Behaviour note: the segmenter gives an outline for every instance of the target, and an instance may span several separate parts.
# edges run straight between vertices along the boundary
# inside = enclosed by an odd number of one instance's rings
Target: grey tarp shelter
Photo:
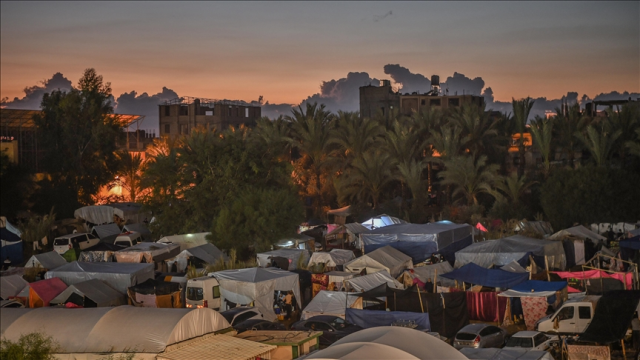
[[[144,241],[151,241],[152,239],[152,234],[147,225],[143,223],[134,223],[132,224],[127,224],[123,227],[122,231],[125,232],[135,232],[140,233]]]
[[[182,251],[176,256],[166,260],[168,268],[171,268],[175,262],[178,272],[186,271],[189,258],[196,258],[206,264],[214,264],[221,260],[225,262],[229,260],[228,256],[211,243],[206,244],[194,247]]]
[[[180,245],[171,243],[167,244],[163,243],[142,242],[135,245],[115,252],[114,255],[116,258],[117,262],[136,263],[145,262],[150,263],[154,262],[157,263],[177,256],[180,252]]]
[[[180,251],[184,251],[193,247],[200,246],[208,243],[206,237],[212,233],[208,232],[204,232],[202,233],[195,233],[185,234],[166,236],[158,240],[157,243],[163,243],[180,244]]]
[[[550,270],[564,270],[566,265],[566,259],[562,242],[536,239],[518,235],[508,237],[495,240],[491,240],[475,243],[459,251],[455,255],[455,268],[459,268],[469,263],[474,263],[482,267],[488,268],[493,265],[502,266],[506,265],[513,261],[519,261],[526,258],[527,254],[542,258],[546,256],[547,258]],[[544,258],[541,263],[544,264]]]
[[[126,301],[125,296],[117,291],[101,280],[95,279],[92,279],[71,285],[49,302],[51,305],[55,305],[59,304],[64,305],[74,293],[75,294],[85,299],[85,304],[92,302],[98,307],[104,307],[125,305]],[[87,303],[86,298],[91,301]],[[82,306],[88,307],[86,304]]]
[[[343,265],[356,258],[353,251],[344,249],[333,249],[329,252],[315,252],[312,254],[308,264],[308,268],[316,264],[323,263],[328,267],[335,267],[338,265]]]
[[[299,277],[297,273],[271,268],[251,268],[232,270],[227,270],[208,274],[217,279],[220,285],[222,306],[221,309],[226,309],[225,299],[237,304],[246,305],[253,302],[255,307],[261,311],[265,319],[272,321],[277,319],[273,309],[274,295],[274,291],[293,291],[299,308],[301,308],[301,301],[299,281]]]
[[[142,211],[142,205],[140,204],[129,202],[123,202],[121,203],[115,203],[104,205],[85,206],[74,211],[74,217],[77,219],[82,219],[93,224],[106,224],[115,222],[113,216],[116,215],[128,223],[141,223],[151,215],[149,213]]]
[[[402,284],[392,277],[389,274],[386,270],[382,270],[374,273],[362,276],[354,277],[350,279],[344,280],[345,286],[350,292],[352,290],[357,292],[366,291],[373,289],[381,285],[386,283],[389,288],[400,289],[404,289],[404,285]]]
[[[349,294],[354,295],[357,293],[349,293],[341,291],[331,291],[323,290],[318,293],[304,309],[301,315],[301,320],[306,320],[314,316],[325,315],[337,316],[343,319],[345,318],[345,312],[346,308],[353,308],[362,309],[362,298],[357,296],[346,296]]]
[[[38,254],[33,255],[27,262],[24,267],[36,267],[39,265],[45,269],[51,270],[67,264],[67,262],[61,255],[54,251]]]
[[[270,259],[273,257],[281,257],[289,259],[289,266],[288,270],[295,270],[297,267],[297,263],[300,257],[302,256],[304,266],[308,263],[310,256],[308,250],[283,248],[281,249],[274,250],[267,252],[257,254],[257,262],[260,267],[266,267],[270,265],[272,260]]]
[[[157,354],[165,350],[167,346],[203,336],[229,327],[229,323],[217,312],[211,309],[144,308],[127,306],[75,309],[53,308],[49,307],[33,309],[0,309],[0,328],[2,337],[15,342],[24,334],[39,332],[51,337],[59,346],[59,353],[54,354],[57,359],[97,358],[112,355],[117,357],[121,354],[135,353],[135,359],[155,359]]]
[[[97,225],[92,228],[91,233],[99,238],[103,241],[105,241],[113,243],[116,237],[121,234],[121,230],[118,225],[114,223],[109,223],[111,224]]]
[[[28,282],[19,275],[0,276],[0,299],[5,300],[17,296],[27,285],[28,287]]]
[[[384,246],[344,264],[344,269],[349,272],[358,273],[366,269],[367,273],[370,273],[382,270],[386,270],[391,276],[396,277],[402,273],[406,269],[413,268],[413,263],[411,257],[390,246]]]
[[[455,285],[455,281],[441,276],[442,275],[452,271],[453,267],[446,261],[430,265],[417,267],[413,267],[413,275],[417,277],[421,281],[426,283],[429,278],[432,282],[437,275],[436,282],[440,282],[441,285],[450,287]]]
[[[45,275],[46,279],[57,277],[67,284],[68,286],[92,279],[99,279],[104,281],[112,287],[123,294],[127,294],[127,289],[132,286],[154,278],[154,271],[153,264],[125,263],[104,262],[100,263],[87,263],[75,261],[54,270],[48,271]]]

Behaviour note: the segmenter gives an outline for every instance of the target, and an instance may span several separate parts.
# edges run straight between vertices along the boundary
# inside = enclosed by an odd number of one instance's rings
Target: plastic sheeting
[[[342,265],[356,258],[352,250],[336,249],[332,249],[331,252],[315,252],[312,254],[308,264],[309,267],[320,263],[324,263],[328,267],[332,267],[334,268],[338,265]]]
[[[152,234],[145,223],[134,223],[132,224],[128,224],[123,227],[122,231],[125,232],[136,232],[141,234],[142,238],[146,241],[150,241],[152,238]]]
[[[487,269],[473,263],[469,263],[460,268],[448,273],[441,275],[444,277],[455,280],[467,282],[468,283],[490,287],[498,287],[504,289],[510,288],[527,280],[529,276],[528,273],[513,273],[497,269]]]
[[[347,336],[337,341],[327,349],[351,343],[370,343],[390,346],[401,350],[419,359],[428,360],[438,360],[442,359],[455,360],[465,360],[467,358],[454,348],[445,342],[433,336],[421,331],[402,327],[390,326],[382,326],[362,330]],[[358,357],[362,359],[379,359],[385,357],[379,357],[375,356],[371,356]],[[410,359],[410,357],[397,356],[393,356],[386,359]],[[321,355],[322,351],[315,353]]]
[[[408,256],[390,246],[386,246],[366,254],[349,262],[344,265],[345,270],[356,273],[359,273],[366,268],[367,273],[385,270],[394,277],[396,277],[401,274],[404,270],[413,268],[412,258]]]
[[[115,252],[122,249],[123,247],[107,243],[101,242],[100,243],[81,251],[78,261],[83,262],[113,262],[114,260],[113,256]]]
[[[399,224],[403,224],[407,223],[404,220],[384,214],[382,214],[369,219],[360,224],[369,230],[381,228],[392,225]]]
[[[518,262],[514,260],[508,264],[501,267],[499,268],[502,270],[517,273],[524,273],[528,271],[522,267]]]
[[[189,257],[194,257],[202,261],[207,264],[214,264],[220,260],[227,261],[229,260],[228,256],[212,244],[208,243],[203,245],[184,250],[174,257],[166,260],[168,267],[171,268],[175,262],[178,272],[186,271]]]
[[[500,293],[499,296],[508,297],[528,297],[532,296],[537,297],[547,297],[555,295],[557,291],[561,291],[567,287],[567,282],[565,281],[551,282],[535,280],[528,280],[511,288],[510,290]]]
[[[296,270],[298,261],[302,255],[303,264],[307,264],[309,260],[309,253],[307,250],[295,249],[278,249],[271,251],[257,254],[257,262],[260,267],[266,267],[270,266],[272,257],[282,257],[288,259],[289,263],[288,270]]]
[[[428,313],[420,313],[397,311],[371,310],[364,310],[346,309],[346,322],[357,325],[365,329],[368,328],[384,326],[392,326],[396,322],[412,322],[416,324],[418,330],[425,331],[430,331],[429,317]]]
[[[349,293],[337,291],[328,291],[324,290],[319,292],[303,310],[301,316],[301,320],[306,320],[314,316],[323,315],[327,315],[336,316],[345,319],[345,310],[348,308],[355,308],[362,309],[362,302],[360,297],[354,296],[347,296]]]
[[[91,263],[73,262],[46,273],[44,277],[48,279],[57,277],[64,281],[67,285],[73,285],[87,280],[94,279],[102,280],[121,293],[126,294],[129,287],[145,281],[154,278],[154,269],[153,264],[115,263]]]
[[[115,203],[106,205],[86,206],[75,210],[74,215],[75,219],[82,219],[93,224],[105,224],[114,222],[113,216],[116,215],[127,222],[132,223],[141,223],[150,216],[150,213],[142,212],[142,206],[143,205],[129,202],[125,202],[121,203]]]
[[[352,289],[357,292],[367,291],[386,283],[389,287],[397,289],[402,289],[405,287],[395,279],[390,276],[386,269],[381,271],[363,276],[355,277],[351,279],[345,281],[347,288]]]
[[[0,227],[6,229],[19,237],[21,237],[22,233],[21,232],[17,227],[13,225],[8,221],[7,222],[6,217],[2,216],[1,218],[0,216]]]
[[[23,259],[23,241],[19,240],[11,242],[2,239],[0,241],[1,245],[0,250],[0,263],[7,259],[11,261],[12,265],[18,265],[22,263]],[[0,229],[0,230],[9,232],[5,229]]]
[[[166,236],[157,241],[157,243],[165,243],[180,244],[180,251],[182,251],[195,247],[203,245],[208,243],[206,236],[210,235],[210,232],[202,232],[204,233],[182,234],[180,235]]]
[[[11,341],[17,341],[23,333],[42,332],[46,336],[50,336],[60,347],[59,353],[84,354],[99,354],[103,356],[110,353],[135,352],[139,356],[146,353],[156,354],[164,351],[167,346],[227,328],[229,324],[222,315],[211,309],[175,309],[137,308],[130,306],[120,306],[116,307],[75,309],[46,308],[36,309],[0,309],[2,336]]]
[[[156,243],[142,242],[130,247],[118,251],[114,254],[116,258],[117,262],[132,263],[139,263],[143,257],[147,263],[160,262],[160,261],[172,258],[176,256],[180,253],[180,246],[177,244],[170,244]]]
[[[91,233],[101,239],[111,239],[111,238],[115,239],[121,232],[121,230],[117,224],[111,223],[112,224],[99,225],[92,227]]]
[[[49,306],[49,302],[68,287],[66,284],[58,278],[53,278],[34,282],[29,285],[29,308],[41,307],[45,307]]]
[[[505,348],[501,349],[495,348],[464,348],[459,351],[470,360],[554,360],[554,359],[549,352],[538,350],[532,350],[521,348]]]
[[[49,302],[52,304],[65,304],[69,298],[74,293],[84,298],[87,298],[96,303],[97,307],[104,307],[124,305],[126,304],[124,295],[115,290],[105,283],[100,280],[93,279],[71,285]]]
[[[301,299],[299,285],[299,278],[298,274],[292,272],[270,268],[261,268],[252,268],[222,271],[209,274],[217,279],[220,285],[222,308],[225,308],[225,300],[244,305],[254,302],[254,306],[263,314],[265,319],[272,321],[277,319],[273,309],[274,295],[274,291],[293,291],[297,304],[301,309]]]
[[[28,282],[23,279],[21,275],[11,275],[9,276],[4,276],[0,277],[0,299],[6,300],[19,294],[21,290],[28,286]]]
[[[443,262],[430,265],[417,267],[413,268],[413,275],[417,276],[419,280],[426,283],[429,278],[432,282],[437,271],[437,277],[436,282],[440,282],[442,286],[452,286],[456,283],[454,281],[440,276],[450,272],[454,270],[448,262]]]
[[[640,298],[640,290],[618,290],[605,293],[598,302],[591,322],[579,338],[580,341],[595,342],[602,344],[608,344],[622,340],[625,336],[627,329],[630,327],[633,316],[638,306]]]
[[[397,359],[407,360],[420,359],[420,358],[396,348],[391,345],[385,345],[373,343],[359,342],[352,342],[329,347],[309,355],[304,359],[342,360],[361,359],[380,360]]]
[[[546,256],[549,264],[549,269],[560,270],[565,269],[566,261],[564,250],[561,242],[536,239],[517,235],[495,240],[491,240],[475,243],[459,251],[455,255],[455,267],[458,268],[466,264],[471,263],[487,268],[493,265],[502,266],[506,265],[512,261],[517,261],[525,257],[529,253],[541,257]]]
[[[581,225],[562,230],[559,231],[549,237],[550,240],[559,240],[567,236],[574,236],[584,240],[590,239],[594,241],[605,241],[606,239],[605,237],[594,232]]]
[[[54,251],[34,255],[26,262],[25,267],[36,267],[39,265],[45,269],[52,270],[64,265],[69,264],[67,262],[61,255]]]
[[[564,279],[570,278],[579,279],[588,279],[607,278],[611,278],[619,280],[624,283],[627,289],[633,289],[633,273],[609,273],[605,271],[601,270],[585,270],[587,271],[569,272],[555,272],[558,276]]]

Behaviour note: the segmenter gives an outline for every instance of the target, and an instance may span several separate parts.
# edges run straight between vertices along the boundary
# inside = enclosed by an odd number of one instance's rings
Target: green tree
[[[486,155],[493,146],[498,135],[498,120],[492,118],[488,112],[484,111],[484,108],[474,104],[464,104],[463,106],[454,109],[450,115],[450,120],[452,124],[461,129],[461,142],[463,147],[471,152],[476,158],[482,155]]]
[[[553,139],[553,128],[554,124],[553,120],[549,119],[537,118],[531,122],[530,130],[532,137],[533,144],[540,152],[542,156],[544,164],[543,171],[545,177],[548,177],[550,169],[550,159],[553,155],[552,147]]]
[[[527,98],[519,100],[512,99],[513,115],[513,121],[515,122],[516,128],[519,134],[518,144],[519,154],[518,176],[520,177],[524,176],[525,164],[525,139],[524,134],[526,131],[526,125],[528,121],[529,115],[535,101],[528,97]]]
[[[28,333],[30,334],[21,335],[17,342],[13,342],[3,337],[0,341],[0,358],[4,359],[19,360],[52,360],[57,358],[53,355],[61,348],[59,346],[52,338],[40,333]]]
[[[626,165],[626,156],[628,152],[628,148],[626,145],[629,141],[633,141],[636,137],[635,131],[640,128],[640,108],[634,105],[626,104],[616,111],[612,108],[607,109],[606,112],[612,131],[620,131],[620,135],[615,143],[614,143],[612,151],[618,154],[620,158],[622,167]]]
[[[119,175],[115,182],[110,184],[109,189],[119,185],[128,192],[130,196],[125,200],[132,202],[139,201],[144,193],[145,189],[141,181],[144,170],[145,162],[139,153],[133,153],[126,151],[117,152],[117,167]]]
[[[263,117],[257,121],[256,127],[252,133],[252,138],[256,141],[263,142],[269,153],[284,160],[284,159],[291,160],[290,155],[292,139],[290,136],[291,131],[290,127],[290,123],[281,116],[274,120],[271,120],[267,117]]]
[[[608,120],[604,120],[597,124],[591,124],[586,129],[586,135],[578,132],[575,135],[584,145],[589,151],[593,159],[597,166],[602,167],[607,165],[613,150],[616,145],[616,140],[623,134],[621,129],[614,130]]]
[[[444,161],[446,169],[439,173],[439,177],[442,179],[440,183],[444,185],[450,185],[454,187],[453,196],[463,195],[468,205],[478,205],[478,201],[477,196],[481,193],[489,193],[492,184],[495,180],[499,166],[495,164],[487,164],[487,157],[482,155],[476,160],[471,156],[458,156],[450,158]]]
[[[338,191],[341,198],[366,202],[370,202],[374,209],[378,208],[380,201],[385,189],[394,180],[394,176],[392,172],[394,165],[394,161],[386,152],[380,151],[372,151],[364,153],[362,157],[353,160],[351,170],[345,174],[346,176],[340,178],[338,182]]]
[[[462,151],[461,138],[461,134],[462,130],[458,127],[447,124],[441,127],[440,131],[433,133],[429,140],[435,150],[439,153],[441,161],[460,155]]]
[[[28,200],[35,190],[35,182],[28,170],[17,164],[12,163],[4,150],[0,154],[0,213],[10,218],[16,215],[19,211],[28,209],[32,205]]]
[[[338,166],[340,168],[347,167],[353,159],[361,157],[368,149],[378,147],[382,142],[382,136],[384,129],[377,121],[366,118],[361,118],[357,112],[345,112],[339,111],[334,128],[331,130],[329,139],[326,145],[335,145],[334,155],[340,159]]]
[[[45,94],[41,102],[42,113],[33,117],[39,129],[39,144],[43,150],[43,167],[51,182],[44,189],[55,192],[61,195],[53,198],[53,204],[60,205],[59,211],[66,216],[71,216],[74,209],[81,205],[92,204],[91,196],[97,193],[100,187],[107,184],[113,178],[117,161],[115,156],[117,135],[124,125],[118,117],[113,115],[112,98],[110,84],[104,82],[102,76],[98,75],[94,69],[87,69],[78,83],[77,87],[65,92],[58,90]],[[40,197],[40,202],[48,197]]]
[[[640,127],[635,130],[636,135],[636,139],[627,141],[625,145],[628,149],[630,154],[637,156],[635,157],[640,157]]]
[[[588,117],[582,114],[579,104],[574,104],[565,112],[558,108],[556,108],[557,115],[555,119],[556,138],[555,141],[568,157],[570,167],[575,168],[575,152],[582,150],[581,143],[575,135],[575,134],[583,131],[588,124],[590,120]]]
[[[53,208],[52,208],[48,214],[43,216],[35,215],[31,217],[24,223],[19,223],[18,226],[21,232],[21,238],[25,243],[29,244],[27,252],[28,255],[33,251],[34,245],[32,244],[40,244],[41,240],[49,235],[55,222],[56,215]]]
[[[494,180],[492,186],[488,183],[486,189],[496,200],[498,202],[506,203],[515,206],[519,206],[523,196],[536,182],[527,182],[525,177],[518,177],[516,173],[513,173],[508,176],[497,176]]]

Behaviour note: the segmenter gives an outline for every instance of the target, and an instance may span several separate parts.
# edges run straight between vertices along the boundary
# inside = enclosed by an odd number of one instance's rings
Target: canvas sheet
[[[48,279],[56,277],[61,279],[68,285],[75,284],[92,279],[98,279],[103,281],[122,294],[126,294],[129,287],[145,281],[154,278],[154,269],[153,264],[121,263],[106,262],[104,263],[91,263],[73,262],[46,273],[44,277]]]
[[[490,322],[499,322],[503,319],[507,305],[508,299],[504,298],[498,297],[495,292],[478,292],[466,291],[467,301],[467,306],[469,313],[469,319]]]
[[[587,270],[589,271],[573,272],[553,272],[562,278],[565,279],[569,278],[582,279],[607,278],[613,278],[618,280],[624,283],[627,289],[633,289],[633,273],[608,273],[602,270]]]
[[[180,252],[180,246],[176,244],[154,243],[142,242],[128,248],[117,251],[115,255],[118,262],[139,263],[143,256],[147,263],[158,262],[177,256]]]
[[[550,240],[559,240],[567,236],[574,236],[584,240],[590,239],[594,241],[605,241],[606,239],[605,237],[594,232],[581,225],[562,230],[559,231],[549,237]]]
[[[347,288],[357,292],[367,291],[386,283],[390,288],[398,289],[402,289],[405,287],[403,285],[393,278],[385,270],[363,276],[355,277],[351,279],[345,281]]]
[[[19,275],[0,276],[0,298],[4,300],[17,296],[21,290],[28,286],[28,282]]]
[[[121,230],[118,225],[114,223],[109,223],[111,224],[99,225],[93,227],[91,232],[101,239],[113,238],[117,237],[117,235],[121,234]]]
[[[456,241],[461,240],[472,234],[473,227],[467,224],[458,224],[439,222],[438,223],[416,224],[396,224],[373,230],[360,234],[360,237],[364,245],[383,244],[394,242],[434,242],[437,250],[442,249]]]
[[[415,267],[411,270],[408,270],[409,272],[423,282],[427,282],[427,278],[433,280],[437,273],[436,282],[440,282],[444,286],[454,286],[456,281],[440,276],[453,271],[452,266],[447,262],[442,262],[436,264],[424,266]]]
[[[325,263],[325,266],[334,268],[338,265],[343,265],[356,258],[352,250],[336,249],[332,249],[331,252],[315,252],[312,254],[308,264],[308,266],[312,266],[321,263]]]
[[[505,297],[547,297],[556,295],[556,291],[562,291],[567,288],[567,284],[565,281],[553,282],[534,280],[528,280],[511,288],[511,289],[501,293],[498,295]]]
[[[51,301],[52,304],[64,304],[70,296],[74,293],[90,299],[97,304],[98,307],[118,306],[126,304],[123,294],[120,293],[102,281],[96,279],[92,279],[86,281],[71,285],[53,299]]]
[[[67,262],[61,255],[54,251],[50,251],[45,253],[33,255],[27,262],[24,267],[36,267],[39,265],[45,269],[51,270],[67,264]]]
[[[157,243],[171,243],[180,245],[180,251],[182,251],[195,247],[203,245],[208,243],[206,238],[211,232],[204,232],[202,233],[185,234],[168,236],[164,237],[157,241]]]
[[[334,291],[320,291],[302,311],[301,319],[305,320],[317,315],[330,315],[340,317],[345,319],[345,310],[348,308],[357,308],[362,309],[362,299],[356,296],[347,296],[352,293]]]
[[[344,265],[345,270],[356,273],[358,273],[367,268],[382,270],[387,270],[391,276],[396,277],[400,275],[404,270],[413,268],[413,263],[411,258],[403,253],[389,246],[385,246],[374,251],[366,254],[349,262]]]
[[[399,311],[370,310],[352,309],[346,309],[346,321],[353,324],[360,326],[365,329],[374,327],[385,326],[393,326],[393,324],[407,322],[415,323],[419,331],[431,331],[431,327],[429,321],[429,313],[419,313]]]
[[[479,266],[473,263],[469,263],[458,269],[442,275],[444,277],[455,280],[467,282],[468,283],[490,287],[498,287],[502,289],[508,289],[527,280],[529,276],[528,273],[514,273],[496,269],[487,269]]]

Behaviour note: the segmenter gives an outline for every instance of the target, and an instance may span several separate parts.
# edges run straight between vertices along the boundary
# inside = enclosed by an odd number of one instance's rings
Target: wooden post
[[[455,283],[455,288],[458,289],[458,282],[456,278]]]
[[[625,345],[624,344],[624,340],[622,339],[620,339],[623,352],[623,356],[625,360],[627,360],[626,353]]]
[[[433,284],[433,292],[436,293],[437,293],[437,269],[435,269]]]
[[[420,289],[419,286],[416,285],[418,292],[419,299],[422,313],[424,313],[424,308],[423,303],[421,299]]]
[[[550,278],[548,262],[548,259],[546,255],[545,256],[545,266],[547,274],[547,278],[549,282],[551,281]]]

